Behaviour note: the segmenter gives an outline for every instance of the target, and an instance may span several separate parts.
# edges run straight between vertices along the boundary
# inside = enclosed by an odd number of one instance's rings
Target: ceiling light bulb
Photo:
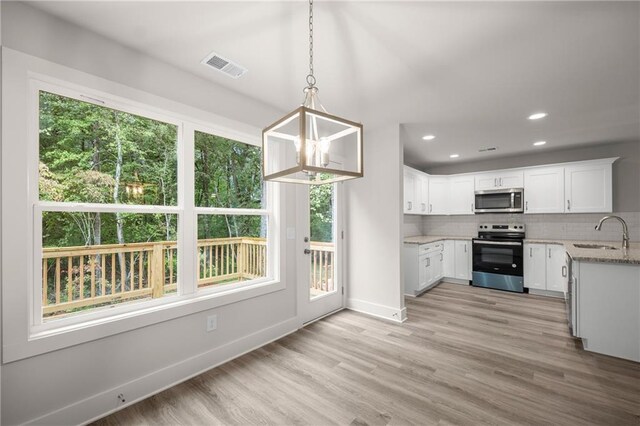
[[[546,141],[538,141],[533,143],[534,146],[541,146],[546,144]]]
[[[435,139],[435,135],[433,135],[429,134],[431,135],[426,135],[421,138],[426,141],[427,141]]]
[[[458,158],[459,156],[459,154],[452,154],[448,157],[453,158]]]
[[[538,112],[540,113],[535,113],[529,116],[528,119],[532,120],[536,120],[541,119],[547,116],[548,114],[544,112]]]

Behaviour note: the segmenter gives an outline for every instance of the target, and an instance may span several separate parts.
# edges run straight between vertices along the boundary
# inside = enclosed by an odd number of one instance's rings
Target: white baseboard
[[[222,364],[296,331],[301,325],[297,317],[282,322],[211,350],[181,361],[103,392],[94,395],[29,421],[25,424],[40,425],[61,425],[86,424],[98,419],[189,379]],[[124,394],[126,403],[118,404],[117,394]]]
[[[565,294],[562,292],[546,290],[529,289],[529,294],[545,296],[550,297],[562,298],[563,299],[565,298]]]
[[[441,282],[451,283],[453,284],[466,285],[468,286],[470,281],[468,280],[463,280],[455,278],[446,277],[444,278],[443,278]]]
[[[362,300],[350,298],[351,299],[347,299],[347,309],[362,313],[379,318],[401,323],[406,320],[406,308],[399,309]]]

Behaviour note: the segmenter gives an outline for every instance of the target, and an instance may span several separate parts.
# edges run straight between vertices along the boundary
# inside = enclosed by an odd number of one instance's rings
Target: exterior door
[[[299,185],[297,190],[298,206],[298,242],[297,246],[298,252],[296,256],[298,273],[298,299],[299,313],[304,324],[343,308],[342,262],[340,215],[341,208],[340,195],[342,188],[340,184],[317,185]]]

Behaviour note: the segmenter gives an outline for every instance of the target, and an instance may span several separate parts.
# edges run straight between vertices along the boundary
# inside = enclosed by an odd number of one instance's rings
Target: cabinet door
[[[444,255],[442,251],[433,253],[431,263],[433,267],[433,282],[437,282],[443,278],[443,267]]]
[[[455,278],[465,280],[471,280],[471,242],[469,241],[457,240],[454,242],[455,246]]]
[[[425,288],[428,284],[430,277],[431,273],[430,262],[428,255],[420,257],[419,265],[418,280],[418,290]]]
[[[455,215],[474,214],[474,176],[460,176],[449,179],[449,214]]]
[[[524,282],[524,287],[543,290],[546,290],[546,245],[542,244],[525,244],[524,249],[524,260],[523,264]]]
[[[561,292],[566,292],[568,280],[567,273],[568,273],[566,261],[566,251],[563,246],[559,245],[548,244],[546,247],[547,260],[546,258],[546,289],[549,290]]]
[[[448,214],[449,184],[448,178],[436,178],[430,177],[428,181],[429,183],[429,207],[428,214],[441,215]]]
[[[552,167],[550,168],[539,168],[526,170],[524,174],[524,183],[525,213],[564,213],[564,167]]]
[[[612,164],[606,164],[569,165],[565,167],[565,185],[566,213],[612,212]]]
[[[481,174],[475,175],[475,190],[490,190],[498,188],[498,176],[493,173],[485,173]]]
[[[404,170],[404,213],[409,214],[414,214],[418,213],[418,209],[416,205],[416,200],[417,186],[418,182],[416,173],[406,168]]]
[[[511,172],[502,172],[497,175],[498,188],[508,189],[509,188],[522,188],[524,185],[524,176],[522,171],[515,171]]]
[[[446,240],[444,244],[443,258],[443,276],[446,277],[455,278],[455,242],[452,240]]]
[[[428,213],[429,197],[429,179],[427,175],[421,174],[417,177],[417,181],[418,195],[416,201],[417,208],[419,213],[424,215]]]

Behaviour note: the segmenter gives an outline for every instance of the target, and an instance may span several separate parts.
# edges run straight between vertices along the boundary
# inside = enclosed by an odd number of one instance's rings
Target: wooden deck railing
[[[152,243],[137,243],[43,249],[42,280],[42,294],[43,316],[48,317],[60,315],[89,307],[94,307],[143,298],[155,298],[177,291],[177,246],[175,240]],[[198,288],[266,276],[266,240],[261,238],[237,237],[239,238],[205,239],[198,241],[199,266],[197,274]],[[311,242],[311,287],[321,291],[332,291],[334,287],[334,251],[332,243]]]

